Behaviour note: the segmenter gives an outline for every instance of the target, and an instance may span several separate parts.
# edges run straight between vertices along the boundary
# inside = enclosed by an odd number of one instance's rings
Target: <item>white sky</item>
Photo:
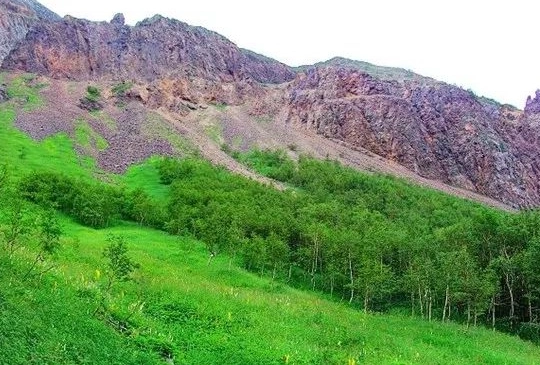
[[[331,1],[305,0],[274,0],[265,2],[241,0],[193,0],[189,1],[155,0],[97,0],[85,1],[63,0],[42,0],[40,2],[62,16],[67,14],[92,20],[110,20],[116,12],[123,12],[129,25],[156,14],[178,19],[193,25],[199,25],[222,34],[238,45],[276,59],[292,66],[314,63],[338,56],[365,61],[380,65],[400,67],[472,90],[477,93],[522,108],[527,96],[540,87],[540,48],[537,43],[539,28],[540,4],[533,0],[369,0],[335,0]]]

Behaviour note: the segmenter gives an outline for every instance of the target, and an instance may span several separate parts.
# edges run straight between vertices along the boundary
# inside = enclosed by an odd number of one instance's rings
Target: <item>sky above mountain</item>
[[[320,1],[294,0],[274,0],[270,2],[251,2],[236,0],[223,1],[215,0],[182,1],[158,0],[139,2],[124,0],[95,0],[88,2],[68,0],[43,0],[40,2],[62,16],[67,15],[94,20],[110,20],[115,13],[123,12],[129,25],[156,14],[178,19],[193,25],[199,25],[224,35],[239,46],[277,59],[292,66],[311,64],[338,56],[370,62],[378,65],[400,67],[472,90],[478,94],[523,108],[526,97],[540,87],[540,54],[534,40],[538,31],[536,26],[540,5],[528,0],[486,1],[455,0],[442,2],[426,0]]]

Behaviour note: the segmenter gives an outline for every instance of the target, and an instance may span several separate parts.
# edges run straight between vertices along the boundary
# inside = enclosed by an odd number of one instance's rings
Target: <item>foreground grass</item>
[[[76,291],[72,285],[61,280],[61,276],[49,275],[33,281],[22,280],[26,266],[11,262],[0,254],[0,364],[5,365],[52,364],[134,364],[160,364],[159,357],[153,353],[146,353],[110,328],[90,315],[88,303],[78,297]]]
[[[95,230],[80,226],[66,218],[61,219],[65,235],[63,248],[56,260],[58,266],[52,274],[26,282],[8,277],[21,270],[3,259],[0,271],[0,364],[146,364],[159,363],[159,358],[174,357],[174,364],[492,364],[535,364],[540,358],[540,348],[516,338],[481,328],[466,329],[462,325],[433,323],[403,316],[365,314],[344,304],[332,302],[317,294],[303,292],[247,272],[230,263],[227,257],[218,257],[208,265],[208,257],[203,244],[188,238],[173,237],[160,232],[128,224],[104,230]],[[122,334],[113,330],[92,314],[97,304],[90,293],[97,284],[96,271],[103,271],[105,264],[102,253],[108,234],[120,234],[127,238],[131,257],[141,265],[133,282],[124,283],[116,289],[111,307],[118,317],[130,317],[127,323],[129,331]]]
[[[131,225],[96,231],[65,220],[64,226],[70,241],[60,257],[62,275],[70,285],[84,290],[95,271],[103,267],[102,251],[108,234],[121,234],[127,238],[132,256],[141,266],[135,282],[125,284],[121,289],[117,305],[126,308],[138,301],[144,302],[144,307],[131,318],[131,325],[137,329],[137,335],[130,337],[134,342],[158,352],[170,352],[179,364],[280,364],[287,361],[291,364],[345,364],[350,363],[389,364],[534,364],[540,359],[540,349],[516,338],[479,328],[467,329],[461,325],[433,323],[412,318],[392,315],[366,315],[346,305],[329,301],[316,294],[303,292],[244,271],[235,266],[230,267],[227,257],[217,258],[208,265],[208,257],[203,244],[188,238],[173,237],[160,232]]]

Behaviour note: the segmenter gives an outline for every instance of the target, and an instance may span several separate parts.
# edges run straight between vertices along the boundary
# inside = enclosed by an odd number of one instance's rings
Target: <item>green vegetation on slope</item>
[[[12,172],[18,175],[30,173],[34,171],[61,171],[72,176],[84,176],[88,178],[91,174],[94,167],[94,163],[91,159],[77,156],[73,148],[73,143],[66,134],[60,134],[47,138],[40,142],[36,142],[29,137],[17,130],[13,125],[15,114],[14,108],[5,104],[0,104],[0,128],[2,132],[0,135],[0,163],[5,163],[15,167]]]
[[[106,140],[96,132],[92,128],[86,121],[82,120],[78,120],[75,129],[75,137],[76,141],[81,147],[90,152],[89,154],[94,151],[104,151],[109,146]]]
[[[18,103],[24,106],[24,110],[31,110],[39,107],[43,105],[43,101],[38,92],[47,85],[35,83],[35,76],[32,74],[24,74],[14,78],[8,86],[7,91],[8,97]]]
[[[1,105],[0,146],[0,180],[0,308],[0,363],[11,364],[157,364],[173,358],[175,364],[382,364],[471,364],[532,364],[540,357],[540,350],[532,344],[479,327],[467,327],[450,322],[420,320],[420,304],[414,301],[415,315],[370,314],[374,310],[409,311],[409,287],[399,288],[409,258],[429,246],[450,253],[469,247],[468,236],[457,244],[452,239],[471,217],[496,217],[497,233],[513,238],[500,229],[514,227],[507,215],[438,193],[424,190],[390,178],[359,174],[332,163],[304,158],[296,165],[279,153],[240,156],[245,162],[295,187],[295,191],[279,192],[193,158],[182,161],[156,159],[135,168],[113,185],[91,179],[92,171],[81,165],[67,137],[59,136],[37,144],[13,128],[14,108]],[[349,267],[354,252],[353,275],[367,275],[358,268],[368,267],[382,251],[373,274],[384,273],[392,285],[381,285],[368,294],[367,313],[357,310],[366,306],[363,276],[357,276],[352,286],[331,261],[345,259]],[[459,292],[452,282],[451,316],[462,321],[468,292]],[[137,265],[113,275],[124,254]],[[433,312],[441,302],[441,288],[437,285],[432,287]],[[118,255],[105,254],[119,241],[126,243],[127,253],[117,249]],[[495,297],[501,312],[508,309],[505,295]],[[57,221],[61,229],[59,250],[55,242]],[[522,278],[517,271],[509,273],[517,286]],[[142,226],[150,225],[170,231],[174,236]],[[20,148],[33,160],[21,163]],[[347,304],[352,289],[354,295],[351,306]],[[66,215],[51,213],[51,206]],[[333,300],[344,297],[344,304]],[[290,285],[315,291],[294,289]]]
[[[121,181],[127,186],[134,189],[138,189],[142,190],[152,198],[161,202],[165,202],[168,196],[169,190],[169,186],[162,184],[160,180],[159,166],[162,160],[158,157],[152,157],[143,164],[131,166],[122,177]]]
[[[92,290],[94,273],[105,265],[101,254],[109,234],[123,235],[127,240],[131,256],[141,267],[137,272],[135,281],[126,283],[118,290],[124,293],[117,296],[115,303],[117,317],[130,315],[130,309],[142,302],[144,306],[128,319],[133,332],[127,339],[144,349],[175,357],[175,364],[282,364],[287,357],[290,364],[347,364],[354,360],[358,364],[405,363],[460,364],[480,363],[491,364],[533,364],[540,352],[535,346],[525,344],[514,338],[482,329],[466,329],[460,325],[431,323],[394,315],[367,315],[343,305],[326,300],[323,296],[302,292],[244,271],[235,266],[229,267],[228,257],[218,258],[208,266],[205,245],[190,239],[173,237],[160,232],[127,225],[97,231],[64,221],[65,234],[76,239],[77,245],[66,246],[58,259],[65,276],[73,278],[81,295]],[[89,302],[88,307],[92,310],[96,304]]]
[[[128,339],[118,334],[104,323],[93,318],[89,313],[90,303],[80,298],[75,287],[70,285],[61,275],[46,275],[38,280],[21,280],[26,265],[10,262],[4,255],[0,255],[0,364],[13,365],[44,364],[91,364],[95,365],[126,364],[160,364],[158,355],[141,351]]]

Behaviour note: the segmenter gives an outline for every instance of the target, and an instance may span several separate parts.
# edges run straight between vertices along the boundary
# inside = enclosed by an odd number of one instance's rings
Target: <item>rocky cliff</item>
[[[201,27],[190,26],[182,22],[157,15],[131,26],[125,25],[123,16],[119,14],[110,22],[94,22],[68,17],[59,22],[39,24],[31,30],[22,44],[4,60],[3,67],[9,69],[20,69],[56,78],[79,80],[101,79],[134,80],[148,83],[150,93],[159,103],[173,95],[180,99],[194,102],[209,101],[239,103],[245,94],[257,94],[258,83],[280,83],[294,79],[295,74],[289,67],[276,61],[242,50],[223,36]]]
[[[540,158],[540,146],[537,141],[539,134],[537,119],[538,99],[530,99],[525,113],[507,105],[501,105],[493,101],[475,96],[472,92],[430,79],[425,79],[419,76],[395,79],[372,75],[353,66],[336,65],[332,64],[310,68],[300,74],[288,88],[290,108],[288,121],[314,129],[327,137],[344,141],[353,146],[361,147],[405,166],[422,176],[438,180],[484,194],[511,205],[525,207],[539,204]]]
[[[19,42],[23,40],[30,28],[41,21],[49,21],[58,20],[59,16],[35,1],[31,0],[0,0],[0,63]]]

